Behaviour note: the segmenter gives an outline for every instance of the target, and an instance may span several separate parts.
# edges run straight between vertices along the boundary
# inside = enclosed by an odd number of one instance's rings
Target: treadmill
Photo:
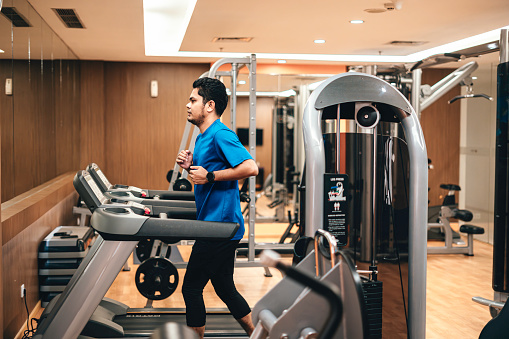
[[[185,325],[185,311],[168,309],[131,309],[126,305],[108,298],[103,298],[139,240],[150,238],[171,242],[182,240],[213,239],[223,240],[232,238],[240,226],[236,223],[216,222],[178,219],[169,218],[163,207],[157,207],[160,217],[145,215],[144,205],[132,201],[122,202],[114,202],[104,196],[87,171],[79,171],[73,181],[75,188],[92,212],[91,225],[99,234],[98,238],[61,295],[54,298],[46,308],[41,318],[34,339],[67,339],[84,338],[117,338],[121,337],[148,338],[157,327],[167,322],[176,322]],[[209,338],[247,338],[246,334],[228,311],[207,313],[207,324],[205,336]]]
[[[91,177],[93,178],[97,185],[104,194],[112,198],[116,198],[144,203],[153,200],[170,200],[191,201],[195,201],[194,192],[188,191],[178,191],[156,190],[141,189],[137,187],[117,184],[113,186],[96,163],[92,163],[87,166],[86,171],[90,173]]]

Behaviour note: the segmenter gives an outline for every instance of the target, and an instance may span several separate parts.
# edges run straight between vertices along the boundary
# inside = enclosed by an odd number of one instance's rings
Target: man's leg
[[[211,281],[217,295],[227,306],[231,313],[249,336],[253,332],[254,328],[251,318],[251,310],[245,299],[242,296],[236,289],[233,279],[235,255],[236,248],[239,241],[228,241],[217,245],[215,269],[212,278],[211,276]]]
[[[189,261],[183,283],[182,290],[183,295],[186,306],[186,318],[187,326],[194,330],[203,339],[205,329],[206,313],[203,297],[203,290],[209,279],[207,267],[207,260],[209,256],[207,253],[207,245],[197,241],[194,246]]]
[[[254,330],[254,326],[252,322],[251,313],[249,313],[249,314],[237,320],[242,327],[250,337]]]
[[[189,327],[197,333],[200,339],[203,339],[204,338],[205,326],[201,326],[203,327]]]

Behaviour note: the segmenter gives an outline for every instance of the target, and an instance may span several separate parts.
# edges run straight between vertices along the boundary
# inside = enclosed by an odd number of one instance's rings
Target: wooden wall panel
[[[440,188],[440,184],[459,184],[459,169],[460,115],[460,103],[456,102],[450,105],[446,102],[455,96],[460,94],[460,86],[457,86],[421,113],[421,124],[427,148],[428,157],[433,162],[434,169],[428,171],[429,175],[428,185],[430,189],[428,195],[430,201],[430,205],[440,205],[447,191]],[[424,69],[422,76],[422,84],[427,84],[432,85],[451,73],[454,69]]]
[[[79,165],[80,122],[79,65],[77,61],[57,61],[31,62],[24,60],[16,60],[12,62],[13,97],[2,98],[1,128],[2,134],[2,201],[6,201],[68,171],[77,169]]]
[[[3,304],[8,311],[4,312],[3,319],[4,325],[3,338],[14,338],[21,327],[26,320],[26,312],[24,303],[19,294],[21,284],[24,284],[27,292],[27,303],[29,310],[33,309],[39,300],[38,267],[38,247],[43,238],[56,227],[62,225],[76,225],[76,220],[72,213],[72,208],[76,201],[77,197],[77,193],[73,192],[65,197],[61,198],[58,203],[49,208],[48,212],[43,215],[3,245],[2,249],[3,263],[3,267],[2,271],[3,277]]]
[[[56,125],[55,129],[56,149],[56,175],[70,171],[79,168],[80,156],[79,158],[80,144],[80,93],[79,62],[71,60],[61,60],[57,69],[55,85],[54,91],[55,95],[55,121]]]
[[[25,60],[14,61],[13,94],[14,101],[13,124],[13,178],[8,178],[2,177],[2,180],[14,180],[14,190],[11,196],[4,198],[7,200],[36,186],[33,175],[34,171],[34,160],[35,125],[33,122],[38,113],[37,109],[39,102],[35,97],[38,86],[39,79],[34,69],[37,65],[32,65]]]
[[[55,80],[55,75],[50,71],[54,68],[53,61],[44,61],[43,68],[37,75],[41,84],[34,96],[37,108],[34,109],[35,116],[32,114],[33,123],[35,128],[34,131],[34,142],[32,155],[34,160],[33,172],[34,184],[39,185],[55,177],[56,175],[56,162],[54,149],[56,149],[55,130],[55,117],[54,113],[55,103],[55,97],[53,94],[53,84]]]
[[[81,139],[80,146],[80,158],[79,169],[85,169],[88,164],[94,162],[104,167],[105,161],[105,156],[104,152],[105,144],[105,130],[104,121],[105,117],[104,78],[104,62],[100,61],[96,62],[92,61],[81,61],[81,84],[80,88],[81,92],[81,102],[80,113],[81,111],[80,132]]]
[[[192,82],[210,67],[206,64],[167,64],[119,63],[109,62],[104,65],[105,87],[105,165],[101,167],[112,183],[125,184],[154,189],[167,189],[166,172],[173,168],[185,125],[187,116],[185,107],[192,89]],[[158,80],[159,95],[156,99],[150,97],[150,80]]]
[[[0,119],[1,141],[1,172],[2,176],[1,185],[1,195],[2,201],[5,201],[7,196],[12,196],[14,190],[13,169],[13,131],[12,127],[13,123],[13,96],[0,95]],[[6,78],[12,78],[12,60],[0,60],[0,71],[1,81],[4,82]],[[4,180],[5,177],[11,180]]]

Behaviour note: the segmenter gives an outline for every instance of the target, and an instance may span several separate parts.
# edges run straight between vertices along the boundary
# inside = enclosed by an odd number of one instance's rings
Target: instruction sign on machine
[[[323,218],[324,222],[323,229],[333,235],[336,239],[338,243],[338,246],[346,246],[348,241],[347,224],[347,213],[348,203],[347,199],[348,185],[348,176],[344,174],[332,174],[324,173],[324,214]]]

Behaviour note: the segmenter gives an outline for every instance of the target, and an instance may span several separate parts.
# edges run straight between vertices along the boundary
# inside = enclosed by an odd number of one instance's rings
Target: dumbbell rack
[[[52,231],[41,243],[39,247],[39,287],[42,307],[46,307],[50,300],[63,291],[81,262],[88,252],[89,247],[94,238],[94,231],[91,227],[81,226],[59,226]]]

